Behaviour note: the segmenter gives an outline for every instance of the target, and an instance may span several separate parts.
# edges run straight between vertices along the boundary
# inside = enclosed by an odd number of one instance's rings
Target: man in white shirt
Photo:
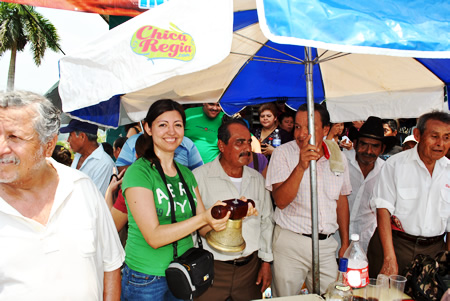
[[[120,300],[120,268],[124,259],[124,254],[110,214],[103,198],[87,175],[58,163],[50,158],[57,141],[58,130],[60,125],[59,110],[43,97],[29,92],[9,92],[0,94],[0,244],[2,248],[0,259],[0,300]]]
[[[213,206],[217,201],[245,197],[254,201],[258,212],[258,216],[247,217],[243,220],[242,233],[246,246],[242,253],[221,253],[213,249],[204,241],[204,247],[214,254],[215,264],[215,274],[214,285],[199,297],[195,301],[226,300],[231,299],[235,301],[260,299],[265,289],[270,285],[272,277],[270,263],[273,259],[271,242],[273,229],[272,216],[273,208],[269,193],[264,186],[264,179],[259,172],[246,166],[249,162],[251,154],[251,138],[250,133],[244,121],[234,119],[218,127],[218,147],[220,154],[215,160],[197,168],[193,172],[198,183],[198,187],[206,208]]]
[[[371,207],[369,202],[372,196],[374,186],[378,178],[379,173],[384,162],[379,156],[387,149],[391,148],[395,143],[396,138],[392,136],[384,136],[382,119],[371,115],[359,130],[355,132],[356,137],[351,137],[354,144],[354,149],[344,152],[348,162],[352,192],[348,197],[350,214],[349,234],[359,234],[361,247],[367,252],[367,247],[376,227],[376,216],[375,209]],[[340,243],[339,233],[335,232],[335,237]]]
[[[380,273],[388,275],[404,274],[404,269],[414,258],[418,254],[434,256],[441,251],[450,250],[450,244],[448,232],[450,232],[450,167],[449,160],[445,157],[450,147],[450,113],[434,111],[421,116],[413,132],[418,144],[412,149],[404,151],[388,159],[381,170],[378,182],[375,187],[373,201],[377,209],[377,230],[370,241],[368,253],[370,278]],[[444,242],[444,237],[447,232],[447,243]]]
[[[70,121],[69,125],[60,129],[60,133],[70,133],[69,136],[68,141],[72,150],[76,152],[71,167],[80,170],[89,176],[104,196],[109,185],[115,164],[111,158],[104,150],[102,145],[97,142],[97,136],[98,126],[93,124],[73,119]]]

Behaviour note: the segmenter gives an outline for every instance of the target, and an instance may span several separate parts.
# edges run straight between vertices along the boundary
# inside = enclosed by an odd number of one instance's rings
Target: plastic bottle
[[[271,137],[268,138],[268,143],[266,144],[271,145],[273,144],[273,138]]]
[[[279,134],[279,129],[275,129],[273,138],[273,142],[272,143],[273,147],[277,147],[281,145],[281,140]]]
[[[345,272],[346,274],[348,263],[348,258],[341,258],[339,262],[339,273],[336,281],[332,282],[328,287],[325,296],[326,300],[331,301],[342,301],[340,300],[348,301],[352,301],[353,295],[351,287],[345,282],[344,277]]]
[[[358,288],[365,287],[369,282],[368,266],[368,262],[367,257],[364,251],[361,247],[359,243],[359,234],[351,234],[351,243],[349,247],[344,254],[344,258],[348,258],[348,267],[347,271],[344,275],[345,281],[353,288]]]

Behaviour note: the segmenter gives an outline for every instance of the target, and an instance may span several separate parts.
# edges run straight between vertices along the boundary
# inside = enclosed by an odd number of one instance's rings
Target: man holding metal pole
[[[296,115],[294,136],[295,140],[278,147],[272,155],[267,174],[266,187],[271,191],[276,204],[274,219],[276,224],[273,237],[273,293],[275,297],[299,294],[304,280],[310,292],[312,289],[312,230],[309,169],[311,160],[317,160],[317,181],[318,193],[320,264],[320,292],[324,293],[329,283],[335,280],[337,273],[335,254],[338,245],[336,241],[331,235],[339,229],[343,243],[338,255],[342,256],[348,246],[348,230],[349,216],[347,195],[351,194],[351,187],[346,159],[339,149],[336,143],[327,144],[321,139],[329,132],[329,114],[325,107],[314,104],[316,145],[309,144],[310,134],[308,128],[307,105],[300,106]]]

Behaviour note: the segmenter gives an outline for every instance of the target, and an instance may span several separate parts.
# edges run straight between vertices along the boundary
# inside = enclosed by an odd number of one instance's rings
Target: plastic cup
[[[383,274],[379,274],[377,277],[377,284],[381,285],[382,288],[384,288],[388,289],[389,287],[389,278],[388,276]]]
[[[373,278],[369,278],[369,282],[365,288],[365,299],[368,301],[380,301],[381,293],[381,288],[382,288],[381,284],[379,284],[377,283],[377,279]]]
[[[403,294],[406,282],[406,277],[399,275],[392,275],[389,277],[390,287],[390,299],[393,301],[398,301],[403,299]]]
[[[380,285],[381,294],[380,295],[380,300],[388,300],[389,296],[389,278],[388,276],[383,274],[379,274],[377,277],[377,285]]]

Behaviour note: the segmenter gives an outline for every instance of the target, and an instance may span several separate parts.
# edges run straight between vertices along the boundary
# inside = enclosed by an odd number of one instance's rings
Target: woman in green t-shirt
[[[147,144],[145,154],[128,168],[123,179],[122,187],[128,211],[129,229],[126,250],[125,266],[123,271],[121,300],[177,300],[172,294],[168,288],[165,276],[165,271],[173,258],[173,242],[177,240],[177,251],[179,256],[194,245],[190,234],[198,229],[201,235],[205,235],[212,228],[218,231],[225,229],[229,214],[224,219],[216,220],[211,215],[211,210],[206,210],[199,194],[195,178],[189,169],[179,164],[174,162],[174,151],[180,145],[183,138],[186,119],[182,106],[173,100],[165,99],[156,101],[150,108],[145,119],[144,132]],[[175,205],[175,212],[177,223],[171,224],[170,203],[168,195],[169,190],[173,198]],[[185,189],[189,189],[196,203],[196,215],[193,217]],[[167,182],[166,187],[155,166],[156,161],[160,163]],[[184,187],[180,180],[175,165],[176,163],[188,187]]]

